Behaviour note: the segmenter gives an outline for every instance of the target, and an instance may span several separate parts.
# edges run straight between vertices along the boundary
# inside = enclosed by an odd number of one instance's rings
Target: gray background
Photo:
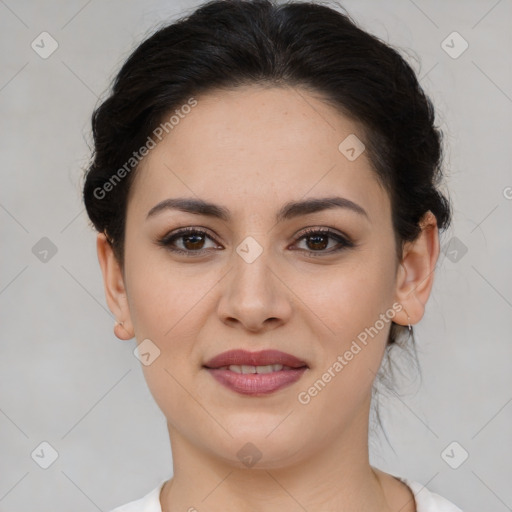
[[[104,511],[142,496],[172,474],[172,459],[164,417],[148,392],[138,360],[134,356],[135,340],[122,342],[113,335],[113,318],[106,304],[93,233],[81,202],[81,174],[89,159],[90,115],[120,65],[137,43],[157,25],[199,4],[187,1],[60,0],[47,2],[0,0],[1,64],[0,68],[1,152],[0,224],[1,228],[0,300],[0,511]],[[399,0],[390,2],[347,0],[342,4],[363,27],[401,49],[420,76],[422,84],[436,104],[438,122],[445,134],[447,180],[455,210],[454,227],[443,236],[436,281],[424,320],[415,328],[424,380],[405,384],[400,395],[381,402],[389,444],[381,433],[372,437],[372,463],[389,472],[419,481],[458,504],[465,511],[512,511],[511,464],[512,387],[511,383],[512,281],[511,262],[512,132],[512,0],[449,1]],[[60,46],[45,60],[30,46],[43,30],[49,32]],[[456,30],[470,45],[457,59],[447,54],[441,43]],[[48,470],[39,466],[50,452],[37,447],[46,440],[59,454]],[[39,253],[45,236],[55,245],[57,253]],[[456,469],[451,468],[462,460],[465,449],[470,457]],[[455,440],[459,445],[444,451]]]

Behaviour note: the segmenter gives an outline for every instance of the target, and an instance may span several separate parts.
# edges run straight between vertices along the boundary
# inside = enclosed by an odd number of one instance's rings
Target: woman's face
[[[212,93],[197,98],[197,104],[142,161],[133,185],[127,211],[124,279],[126,306],[117,316],[128,330],[132,328],[139,344],[144,341],[144,374],[152,394],[167,419],[171,433],[232,464],[247,465],[243,456],[261,457],[259,467],[276,467],[302,460],[321,449],[343,442],[349,448],[367,437],[367,416],[372,384],[379,367],[393,316],[397,308],[397,264],[389,198],[373,174],[368,156],[353,136],[363,139],[361,128],[304,90],[246,87],[233,91]],[[203,365],[216,355],[235,349],[256,352],[271,349],[293,355],[306,365],[306,370],[291,370],[298,379],[270,392],[272,377],[232,373],[240,388],[227,387],[214,377],[227,370],[212,371]],[[225,214],[221,219],[208,208],[193,213],[170,207],[153,210],[160,202],[179,198],[210,203]],[[331,208],[308,206],[308,201],[340,198]],[[200,233],[183,233],[165,246],[159,242],[184,228],[193,228]],[[247,394],[247,388],[259,378],[255,394]],[[314,233],[328,228],[333,234]]]

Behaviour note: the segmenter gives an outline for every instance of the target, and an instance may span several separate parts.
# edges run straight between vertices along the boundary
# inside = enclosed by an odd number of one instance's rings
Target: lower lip
[[[284,370],[261,374],[243,374],[234,372],[227,369],[214,369],[206,368],[211,375],[219,382],[230,389],[236,392],[247,395],[262,395],[271,393],[292,384],[301,378],[307,367],[295,368],[297,369]]]

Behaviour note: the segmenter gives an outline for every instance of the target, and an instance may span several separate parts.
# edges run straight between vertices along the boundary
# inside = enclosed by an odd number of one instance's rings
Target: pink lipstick
[[[266,350],[258,352],[250,352],[243,350],[232,350],[220,354],[211,359],[204,364],[205,369],[220,383],[232,390],[239,393],[253,396],[269,394],[290,385],[299,380],[308,367],[305,362],[292,355],[276,350]]]

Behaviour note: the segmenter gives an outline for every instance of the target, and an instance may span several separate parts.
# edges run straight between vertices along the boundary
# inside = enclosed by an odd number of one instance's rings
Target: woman
[[[84,200],[90,220],[98,231],[97,248],[109,307],[116,316],[115,335],[124,340],[136,339],[146,381],[167,422],[173,455],[174,476],[139,500],[117,508],[116,512],[194,510],[445,512],[461,510],[415,481],[382,472],[369,464],[368,435],[370,405],[376,375],[390,346],[412,342],[412,326],[421,320],[432,287],[439,250],[439,232],[450,224],[450,204],[438,188],[441,177],[441,134],[434,124],[434,110],[408,64],[392,48],[356,26],[347,15],[311,2],[275,4],[267,0],[215,0],[201,6],[189,16],[157,31],[134,51],[115,78],[112,93],[93,114],[94,156],[84,183]]]

